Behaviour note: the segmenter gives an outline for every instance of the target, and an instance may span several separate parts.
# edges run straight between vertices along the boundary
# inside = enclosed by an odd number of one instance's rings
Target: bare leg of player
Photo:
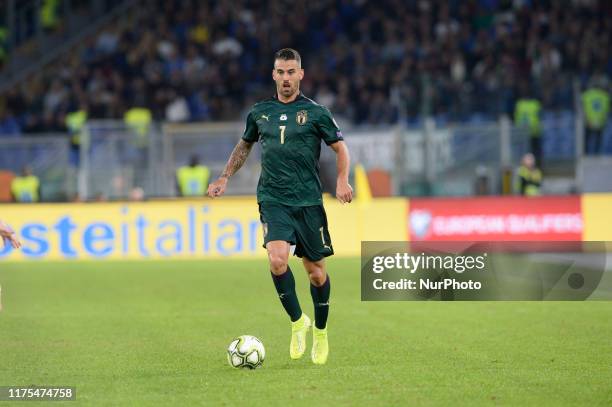
[[[290,245],[288,242],[279,240],[267,242],[266,248],[268,252],[268,256],[270,267],[272,274],[278,276],[283,275],[287,271],[288,265],[288,261],[290,249]]]

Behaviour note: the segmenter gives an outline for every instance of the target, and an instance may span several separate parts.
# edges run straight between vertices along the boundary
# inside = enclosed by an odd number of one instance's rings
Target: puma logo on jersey
[[[261,115],[261,118],[267,120],[265,121],[269,121],[269,116],[263,115]]]

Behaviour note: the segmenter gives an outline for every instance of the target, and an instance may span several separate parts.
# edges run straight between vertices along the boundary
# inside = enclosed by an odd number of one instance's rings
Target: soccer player
[[[305,97],[300,91],[300,82],[304,76],[299,53],[293,49],[285,48],[275,54],[272,76],[276,84],[276,96],[255,104],[248,114],[244,134],[234,149],[221,176],[208,187],[208,195],[214,198],[223,194],[229,179],[243,165],[255,142],[261,142],[262,169],[257,189],[257,198],[272,278],[281,302],[291,321],[291,332],[290,355],[292,359],[301,359],[306,349],[306,335],[311,326],[311,319],[302,312],[295,289],[295,280],[288,263],[291,244],[295,246],[295,255],[302,258],[303,265],[309,277],[315,317],[311,357],[314,364],[326,364],[329,351],[327,330],[330,290],[330,280],[325,267],[324,258],[334,253],[321,196],[322,192],[318,166],[322,139],[337,155],[337,173],[336,196],[341,203],[351,203],[353,193],[348,181],[349,171],[349,153],[339,128],[328,109]]]
[[[1,221],[0,222],[0,236],[2,239],[4,244],[11,244],[12,247],[16,249],[21,247],[21,243],[17,237],[15,233],[8,225]],[[2,310],[1,291],[1,285],[0,288],[0,311]]]

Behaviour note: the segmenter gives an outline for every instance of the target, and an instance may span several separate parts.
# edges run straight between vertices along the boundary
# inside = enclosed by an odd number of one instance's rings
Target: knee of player
[[[317,287],[321,286],[325,283],[326,277],[326,276],[325,272],[321,269],[316,270],[309,273],[309,278],[312,284]]]
[[[279,275],[285,273],[287,269],[287,259],[282,256],[272,255],[270,255],[269,258],[270,264],[270,268],[273,274]]]

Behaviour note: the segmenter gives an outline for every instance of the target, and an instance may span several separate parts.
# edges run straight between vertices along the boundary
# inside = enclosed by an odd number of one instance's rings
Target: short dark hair
[[[199,156],[196,154],[192,154],[190,157],[189,162],[189,166],[194,167],[199,165]]]
[[[276,52],[274,60],[296,60],[299,66],[300,64],[301,67],[301,57],[299,53],[295,49],[289,48],[285,48]]]

